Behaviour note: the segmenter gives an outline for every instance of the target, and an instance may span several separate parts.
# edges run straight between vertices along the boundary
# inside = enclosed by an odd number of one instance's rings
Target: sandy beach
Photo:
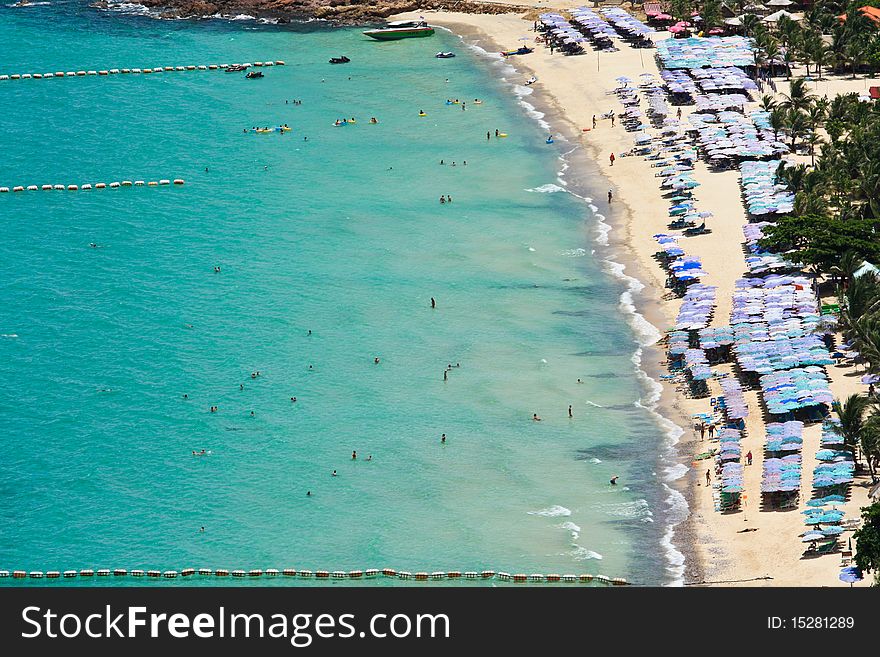
[[[610,110],[622,110],[612,91],[619,75],[635,79],[643,73],[659,74],[653,51],[621,45],[618,52],[588,52],[568,58],[539,44],[531,55],[507,58],[523,82],[530,76],[538,77],[528,101],[548,110],[545,118],[552,130],[578,141],[589,156],[586,172],[570,171],[567,176],[587,175],[596,189],[596,168],[615,195],[611,205],[603,195],[592,200],[611,225],[607,258],[627,265],[624,272],[645,284],[633,298],[638,311],[662,332],[673,326],[681,301],[665,291],[665,274],[653,258],[658,249],[653,234],[667,231],[668,201],[662,197],[656,173],[642,157],[617,157],[612,166],[608,156],[630,150],[635,135],[598,117]],[[742,450],[754,453],[754,464],[744,467],[744,504],[740,512],[725,514],[715,511],[710,488],[705,485],[705,473],[712,461],[693,461],[693,456],[708,449],[693,428],[693,414],[709,412],[709,399],[689,399],[667,382],[656,410],[685,430],[668,465],[685,464],[689,473],[673,483],[688,500],[691,515],[675,528],[673,543],[687,557],[680,583],[761,586],[849,586],[837,580],[841,565],[841,553],[807,557],[799,535],[804,531],[802,509],[811,495],[811,481],[822,426],[809,424],[804,431],[800,506],[786,511],[762,509],[760,488],[765,430],[757,391],[744,392],[750,411]],[[738,170],[711,173],[702,161],[695,168],[700,208],[714,214],[708,225],[712,233],[682,240],[689,254],[699,256],[708,275],[701,282],[718,287],[718,301],[711,326],[728,325],[735,281],[746,273],[742,227],[747,221],[740,191]],[[431,24],[444,27],[490,52],[534,43],[533,19],[551,7],[540,2],[533,13],[498,15],[420,12]],[[853,366],[826,367],[834,396],[840,398],[866,390]],[[862,90],[872,83],[863,79],[827,78],[809,85],[815,94],[828,96]],[[861,507],[867,505],[868,476],[857,476],[849,502],[840,506],[848,518],[857,518]],[[654,379],[665,366],[665,354],[659,346],[644,350],[642,367]],[[555,11],[578,6],[583,2],[553,2]],[[710,380],[711,395],[722,392],[717,379]],[[730,373],[731,363],[714,367],[716,373]],[[788,90],[783,78],[777,78],[778,94]],[[840,537],[844,550],[852,533],[847,531]],[[693,106],[682,108],[685,120]],[[597,129],[591,129],[594,114],[598,120]],[[403,14],[396,19],[419,17]]]

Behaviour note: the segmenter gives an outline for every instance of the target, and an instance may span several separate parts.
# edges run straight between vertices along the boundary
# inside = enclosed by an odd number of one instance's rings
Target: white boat
[[[428,25],[426,21],[420,20],[416,21],[401,21],[389,22],[385,27],[364,31],[363,34],[377,40],[395,40],[399,39],[430,36],[434,34],[434,28]]]

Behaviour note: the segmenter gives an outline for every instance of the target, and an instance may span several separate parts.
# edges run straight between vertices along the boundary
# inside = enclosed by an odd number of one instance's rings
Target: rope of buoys
[[[41,79],[49,79],[71,77],[85,77],[89,76],[108,77],[112,75],[135,74],[145,74],[169,72],[220,70],[225,70],[231,66],[236,67],[261,67],[282,66],[286,64],[282,59],[272,61],[237,64],[220,64],[173,66],[160,66],[149,68],[115,68],[94,70],[61,71],[41,73],[0,74],[0,80]]]
[[[623,586],[631,584],[625,579],[617,577],[613,578],[602,575],[580,574],[529,574],[487,570],[481,571],[451,571],[417,572],[403,571],[389,568],[342,571],[312,570],[288,568],[279,570],[274,568],[242,570],[199,568],[190,568],[178,570],[106,569],[90,569],[55,571],[0,570],[0,579],[65,579],[99,577],[123,577],[175,579],[179,577],[205,576],[243,578],[273,577],[331,579],[373,579],[379,576],[419,582],[462,579],[474,580],[478,579],[520,583],[586,583],[599,582],[606,585]]]
[[[64,190],[69,191],[87,191],[93,189],[102,189],[109,188],[116,189],[121,187],[146,186],[152,187],[173,185],[177,186],[185,184],[185,180],[181,178],[173,179],[161,179],[157,181],[148,181],[138,180],[132,181],[128,180],[124,180],[120,182],[115,181],[108,184],[101,182],[92,184],[86,183],[80,185],[74,184],[44,184],[39,186],[34,184],[25,186],[19,185],[11,187],[7,186],[0,187],[0,193],[20,192],[29,191],[51,191],[56,190],[60,191]]]

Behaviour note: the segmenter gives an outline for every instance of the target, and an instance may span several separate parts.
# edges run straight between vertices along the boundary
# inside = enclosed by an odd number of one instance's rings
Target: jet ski
[[[346,56],[342,56],[340,57],[334,57],[329,59],[329,63],[334,64],[340,64],[349,63],[350,59]]]
[[[452,58],[456,55],[452,52],[439,52],[434,57],[444,59],[448,58]]]
[[[244,65],[238,64],[233,64],[235,65],[230,65],[226,67],[225,72],[229,73],[234,72],[238,72],[245,71],[248,67]]]
[[[247,73],[245,77],[248,79],[264,78],[264,74],[260,71],[252,71]]]

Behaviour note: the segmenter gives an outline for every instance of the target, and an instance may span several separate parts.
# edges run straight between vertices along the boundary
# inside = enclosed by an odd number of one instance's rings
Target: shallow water
[[[0,10],[1,73],[286,60],[259,80],[210,71],[0,82],[4,155],[0,162],[0,185],[57,184],[181,177],[185,186],[0,195],[0,335],[0,360],[0,427],[6,446],[0,464],[0,568],[144,567],[482,569],[528,572],[599,572],[643,583],[665,582],[661,493],[653,456],[663,436],[652,414],[634,403],[646,394],[630,358],[638,346],[618,304],[624,287],[594,255],[595,220],[586,202],[559,189],[560,150],[515,100],[501,66],[472,52],[445,31],[430,38],[377,44],[352,31],[309,26],[259,27],[247,21],[171,22],[101,13],[76,3]],[[284,123],[294,127],[288,134],[244,134],[243,128]],[[326,60],[343,53],[352,64],[331,67]],[[456,50],[456,59],[436,60],[437,50]],[[333,127],[338,117],[357,117],[355,125]],[[467,99],[467,109],[444,103],[447,98]]]

